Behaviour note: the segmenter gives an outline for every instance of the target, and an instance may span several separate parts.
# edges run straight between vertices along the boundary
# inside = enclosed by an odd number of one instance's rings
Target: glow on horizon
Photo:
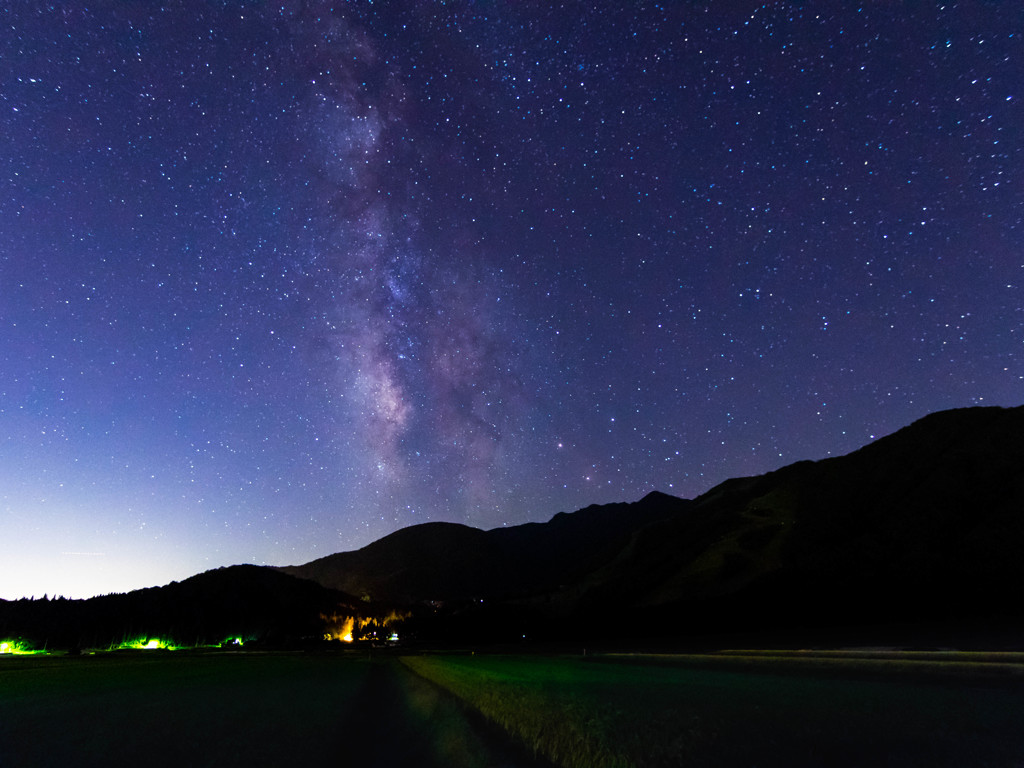
[[[198,535],[184,512],[172,515],[164,504],[132,508],[145,524],[125,522],[125,513],[98,506],[95,498],[85,497],[78,502],[30,502],[23,493],[0,496],[0,531],[0,599],[11,600],[60,596],[71,599],[84,599],[112,593],[124,593],[183,580],[210,569],[244,563],[282,565],[306,562],[323,553],[297,552],[288,554],[269,548],[262,552],[258,542],[225,534]]]
[[[40,551],[27,548],[21,551],[0,546],[0,599],[15,600],[23,598],[62,597],[70,599],[85,599],[101,595],[126,592],[180,581],[203,571],[231,563],[207,563],[198,557],[184,557],[179,553],[151,547],[135,551],[90,555],[86,556],[69,551]]]
[[[324,549],[325,539],[300,536],[298,544],[270,526],[266,532],[255,532],[247,525],[208,524],[200,507],[173,501],[173,493],[163,492],[149,501],[139,501],[140,491],[133,485],[122,498],[108,490],[101,493],[74,482],[56,483],[54,488],[40,486],[30,489],[5,467],[0,469],[0,599],[58,597],[80,599],[159,586],[217,568],[240,564],[285,566],[305,563],[322,556],[361,547],[377,537],[372,532]],[[243,519],[229,509],[233,521]]]
[[[72,552],[15,552],[0,545],[0,600],[39,599],[45,596],[50,598],[85,599],[110,594],[120,594],[147,588],[163,586],[214,569],[242,564],[281,566],[307,563],[323,554],[314,551],[270,559],[255,557],[243,551],[226,554],[222,559],[214,560],[199,551],[183,553],[172,548],[163,549],[152,547],[115,554],[87,556]]]

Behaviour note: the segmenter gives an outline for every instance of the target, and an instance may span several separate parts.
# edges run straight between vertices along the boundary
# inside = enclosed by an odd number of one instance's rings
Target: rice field
[[[751,651],[693,656],[536,657],[435,654],[402,658],[411,669],[463,699],[546,759],[564,768],[647,766],[998,766],[1024,765],[1024,687],[1017,658],[933,658],[842,654],[807,655]]]
[[[838,652],[743,651],[693,655],[499,655],[444,653],[398,656],[365,652],[277,653],[137,650],[78,657],[7,655],[0,659],[0,768],[128,765],[161,766],[262,766],[305,765],[453,767],[578,766],[1012,766],[1024,764],[1024,657],[1019,654],[911,654],[886,651]]]

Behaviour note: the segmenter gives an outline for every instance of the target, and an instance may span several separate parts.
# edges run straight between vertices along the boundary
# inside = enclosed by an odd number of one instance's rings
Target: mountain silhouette
[[[673,634],[704,626],[735,629],[894,622],[960,622],[987,617],[1020,618],[1024,604],[1024,560],[1018,555],[1024,542],[1024,407],[962,409],[932,414],[899,431],[843,457],[798,463],[762,476],[729,480],[694,500],[686,513],[643,529],[616,557],[555,599],[571,603],[578,616],[593,613],[610,604],[627,606]]]
[[[428,524],[404,529],[355,552],[334,555],[283,571],[373,599],[404,602],[497,599],[512,611],[534,613],[533,625],[593,632],[610,624],[609,613],[628,616],[630,631],[642,634],[684,634],[695,631],[888,622],[958,622],[980,617],[1021,617],[1024,603],[1024,453],[1024,408],[985,407],[940,411],[843,457],[797,463],[765,475],[727,480],[691,502],[655,492],[637,503],[595,506],[542,523],[485,531],[447,524]]]
[[[1024,627],[1024,416],[1023,407],[958,409],[933,414],[845,456],[797,463],[760,476],[730,479],[691,501],[655,492],[636,502],[601,505],[556,515],[549,521],[486,531],[451,523],[429,523],[400,530],[362,548],[279,569],[240,565],[208,572],[166,586],[88,600],[0,601],[0,635],[27,638],[37,645],[94,647],[145,634],[199,644],[239,635],[282,643],[323,638],[325,621],[409,612],[402,633],[426,642],[521,639],[662,638],[728,632],[903,624],[968,628],[1000,624]]]
[[[619,553],[638,529],[678,513],[688,505],[687,501],[654,491],[639,502],[591,506],[572,514],[560,513],[547,523],[533,523],[485,531],[463,525],[437,522],[421,524],[400,530],[356,551],[333,554],[304,565],[281,567],[280,571],[373,601],[404,603],[520,597],[538,592],[547,593],[592,571]]]

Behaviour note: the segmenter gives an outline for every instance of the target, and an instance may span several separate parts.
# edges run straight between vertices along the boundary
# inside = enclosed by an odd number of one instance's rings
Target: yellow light
[[[350,617],[344,621],[340,634],[340,639],[344,642],[349,643],[353,642],[354,618]]]
[[[327,631],[324,636],[326,640],[339,640],[343,642],[349,643],[353,642],[353,634],[355,627],[355,620],[352,616],[332,615],[331,616],[321,615],[328,622],[327,627]]]

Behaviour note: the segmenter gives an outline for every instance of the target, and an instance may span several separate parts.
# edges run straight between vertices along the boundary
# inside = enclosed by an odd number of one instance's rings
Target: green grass
[[[1024,765],[1024,683],[1004,670],[1021,666],[1020,654],[750,651],[691,656],[492,656],[456,654],[403,657],[404,668],[387,657],[370,660],[361,653],[317,654],[206,653],[146,650],[75,657],[6,655],[0,659],[0,768],[62,766],[266,766],[289,765],[452,766],[523,765],[522,757],[479,727],[444,689],[515,738],[524,748],[562,766],[984,766]]]
[[[519,749],[494,727],[481,727],[486,725],[481,718],[468,719],[465,706],[449,693],[398,664],[392,664],[385,670],[393,683],[393,696],[401,700],[401,707],[388,707],[392,711],[403,712],[402,733],[396,732],[392,721],[383,726],[381,740],[389,744],[401,743],[409,756],[408,764],[421,768],[430,756],[437,765],[447,768],[487,768],[495,766],[522,766],[529,762],[525,750]],[[396,765],[392,760],[382,760],[369,765]]]
[[[857,666],[879,660],[814,659],[806,674],[793,674],[792,660],[763,654],[761,658],[730,659],[719,657],[710,666],[702,656],[685,659],[617,657],[611,664],[576,658],[447,655],[402,658],[411,669],[456,694],[537,752],[565,768],[617,766],[738,766],[742,765],[829,766],[1011,766],[1024,762],[1024,687],[1017,683],[974,677],[964,668],[951,677],[925,677],[918,668],[904,675],[906,665],[916,661],[885,660],[887,674]]]

